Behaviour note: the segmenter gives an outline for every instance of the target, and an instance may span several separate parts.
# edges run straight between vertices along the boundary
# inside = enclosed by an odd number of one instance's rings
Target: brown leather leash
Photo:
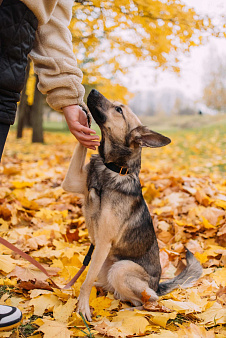
[[[35,266],[47,276],[51,282],[53,287],[59,289],[66,290],[64,289],[69,289],[77,280],[83,272],[88,265],[91,259],[92,253],[94,249],[94,245],[92,244],[91,244],[87,254],[86,255],[84,259],[83,264],[79,271],[77,273],[66,286],[62,288],[57,285],[51,278],[49,274],[45,268],[38,262],[33,258],[27,254],[25,253],[14,245],[9,242],[1,237],[0,238],[0,244],[2,244],[11,250],[18,254],[23,258],[30,262],[31,264]]]

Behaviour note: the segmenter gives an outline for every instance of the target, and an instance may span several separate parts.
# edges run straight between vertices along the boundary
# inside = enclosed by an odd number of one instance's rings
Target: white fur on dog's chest
[[[94,188],[92,188],[89,192],[89,200],[94,202],[97,197],[97,196],[96,192]]]
[[[116,214],[114,209],[112,206],[112,202],[110,198],[104,198],[101,200],[95,188],[91,188],[85,200],[84,210],[86,222],[86,225],[93,243],[95,243],[97,238],[99,239],[103,237],[103,241],[114,241],[120,237],[121,227],[121,221],[120,217]]]

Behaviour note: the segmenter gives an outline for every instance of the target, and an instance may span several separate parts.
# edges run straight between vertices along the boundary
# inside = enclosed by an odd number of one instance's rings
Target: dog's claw
[[[84,319],[88,321],[89,322],[93,321],[92,320],[91,312],[90,309],[89,304],[87,304],[81,301],[79,301],[76,311],[78,313],[83,315]]]

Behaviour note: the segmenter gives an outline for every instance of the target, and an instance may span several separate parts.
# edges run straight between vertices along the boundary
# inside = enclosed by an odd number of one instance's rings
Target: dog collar
[[[124,176],[130,173],[128,169],[128,168],[121,166],[119,166],[112,162],[108,162],[110,163],[104,163],[107,168],[117,173],[119,173],[119,175]]]

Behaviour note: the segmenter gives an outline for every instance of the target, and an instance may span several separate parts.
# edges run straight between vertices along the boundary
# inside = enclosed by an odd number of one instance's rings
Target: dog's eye
[[[118,113],[122,114],[123,112],[121,107],[117,106],[116,105],[115,109]]]

